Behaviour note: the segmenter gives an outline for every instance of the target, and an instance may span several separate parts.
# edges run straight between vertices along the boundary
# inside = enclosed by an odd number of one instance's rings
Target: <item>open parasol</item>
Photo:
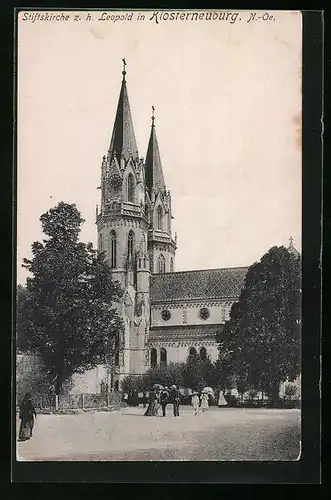
[[[212,388],[210,387],[205,387],[202,391],[202,393],[210,394],[210,395],[214,396],[214,392]]]
[[[159,390],[163,389],[163,386],[160,384],[154,384],[153,387],[154,390]]]

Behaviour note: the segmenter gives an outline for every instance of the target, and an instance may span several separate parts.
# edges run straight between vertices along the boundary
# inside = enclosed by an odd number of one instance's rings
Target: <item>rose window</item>
[[[161,314],[162,318],[164,321],[168,321],[170,319],[171,315],[170,311],[166,309],[164,310],[163,310]]]
[[[201,308],[199,314],[200,318],[204,320],[206,320],[209,316],[209,310],[206,308]]]

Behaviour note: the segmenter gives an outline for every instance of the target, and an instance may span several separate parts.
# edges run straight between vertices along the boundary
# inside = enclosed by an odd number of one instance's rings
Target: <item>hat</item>
[[[195,391],[193,393],[192,391],[192,396],[199,394]]]
[[[176,385],[172,385],[172,388],[175,389],[176,389]]]
[[[166,387],[165,385],[164,389],[168,389],[167,385]]]

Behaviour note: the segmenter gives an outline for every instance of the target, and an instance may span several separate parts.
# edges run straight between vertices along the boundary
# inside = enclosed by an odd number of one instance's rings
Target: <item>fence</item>
[[[107,408],[113,406],[118,406],[121,402],[121,398],[120,393],[115,393],[97,394],[72,394],[58,395],[58,402],[55,395],[42,395],[33,397],[33,402],[36,410],[66,410],[91,409]]]

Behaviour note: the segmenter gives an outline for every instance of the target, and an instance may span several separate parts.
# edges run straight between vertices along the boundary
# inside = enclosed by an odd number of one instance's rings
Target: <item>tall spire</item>
[[[164,180],[162,167],[160,154],[155,130],[155,109],[152,105],[152,115],[151,120],[152,120],[150,137],[146,157],[145,167],[146,179],[146,184],[150,192],[153,188],[156,191],[165,191],[166,189]]]
[[[296,256],[296,257],[300,255],[300,254],[296,248],[294,247],[293,243],[293,239],[292,235],[289,239],[289,245],[287,249],[287,250],[295,256]]]
[[[109,150],[111,160],[115,155],[119,161],[122,155],[127,161],[131,153],[134,158],[138,157],[138,153],[136,141],[129,102],[126,81],[126,62],[124,57],[123,60],[123,69],[122,73],[123,77],[114,125]]]

